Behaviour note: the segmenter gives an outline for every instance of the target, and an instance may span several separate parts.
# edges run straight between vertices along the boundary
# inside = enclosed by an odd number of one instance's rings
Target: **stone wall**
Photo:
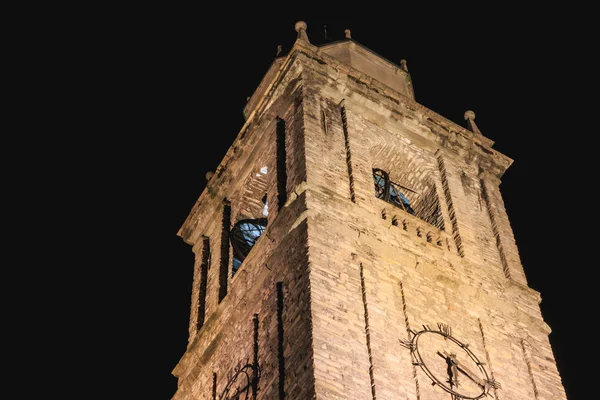
[[[425,325],[436,327],[439,322],[450,326],[454,335],[470,345],[470,349],[485,363],[491,378],[503,385],[489,392],[496,399],[566,399],[548,340],[549,329],[544,322],[539,309],[539,294],[526,286],[509,222],[498,189],[499,179],[485,178],[487,193],[482,189],[483,166],[500,161],[480,159],[499,156],[437,139],[432,140],[432,131],[423,122],[427,115],[409,100],[398,96],[398,103],[343,75],[331,63],[306,62],[312,67],[304,68],[307,158],[308,245],[310,253],[316,398],[331,399],[447,399],[449,395],[431,382],[419,367],[412,364],[411,352],[398,340],[408,340]],[[446,185],[451,204],[438,189],[444,218],[444,230],[439,230],[392,205],[375,198],[371,170],[387,160],[391,169],[422,166],[438,188]],[[339,116],[343,105],[347,121],[346,134]],[[445,169],[443,183],[439,158]],[[395,171],[408,178],[407,171]],[[393,160],[394,155],[405,160]]]
[[[173,399],[211,399],[234,395],[236,390],[247,390],[258,399],[280,398],[286,392],[294,398],[311,398],[314,392],[312,366],[310,295],[307,254],[306,199],[302,184],[305,180],[302,89],[299,71],[290,70],[275,100],[266,107],[261,118],[255,119],[245,132],[241,133],[179,233],[191,243],[196,257],[190,319],[190,341],[186,352],[173,372],[179,379],[178,390]],[[235,275],[231,276],[231,260],[228,267],[227,295],[219,302],[220,251],[223,227],[220,222],[224,198],[231,206],[231,226],[239,219],[261,217],[262,197],[265,193],[268,201],[268,225]],[[275,130],[277,118],[284,119],[286,128],[285,136],[288,202],[280,207],[277,202]],[[201,263],[205,259],[206,239],[211,244],[205,296],[201,296]],[[205,322],[198,327],[198,312],[201,303],[205,306]]]
[[[288,56],[268,73],[277,81],[263,84],[264,98],[254,98],[252,114],[178,234],[193,246],[196,257],[188,349],[173,372],[179,379],[179,389],[173,399],[220,399],[240,367],[260,365],[260,373],[252,369],[250,389],[256,399],[391,399],[434,400],[450,398],[415,362],[414,353],[407,344],[425,327],[447,326],[484,363],[490,379],[502,385],[488,389],[491,397],[501,400],[566,400],[548,338],[550,331],[539,310],[540,294],[528,288],[499,188],[501,175],[513,160],[491,149],[492,142],[449,121],[390,88],[299,40]],[[219,303],[220,225],[224,199],[231,203],[232,222],[261,212],[259,197],[266,193],[269,205],[268,226],[236,274],[228,277],[227,294]],[[372,168],[385,168],[393,179],[406,183],[431,208],[438,207],[436,225],[375,197]],[[278,186],[276,119],[285,120],[286,182]],[[211,242],[205,300],[200,297],[201,267],[206,238]],[[198,305],[205,301],[205,322],[198,330]],[[278,202],[277,186],[286,190],[285,204]],[[244,386],[238,378],[230,388],[230,393]],[[432,344],[423,343],[423,351],[433,350]]]

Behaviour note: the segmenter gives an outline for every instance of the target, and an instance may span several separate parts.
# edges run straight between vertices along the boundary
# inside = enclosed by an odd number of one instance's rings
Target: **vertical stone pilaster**
[[[364,314],[365,332],[367,349],[369,361],[369,372],[371,388],[372,399],[376,400],[376,387],[374,379],[374,370],[372,358],[372,354],[370,334],[369,317],[368,310],[368,306],[364,275],[363,270],[363,266],[361,262],[360,267],[360,272],[361,290],[364,310]]]
[[[346,154],[346,160],[348,172],[349,185],[350,193],[350,198],[353,203],[356,203],[356,200],[353,170],[352,163],[352,154],[350,144],[348,131],[348,127],[345,107],[342,102],[340,106],[341,117],[343,129]]]
[[[229,261],[230,253],[230,247],[229,243],[231,224],[231,207],[229,199],[223,199],[223,211],[221,219],[222,224],[221,227],[220,259],[219,278],[219,303],[223,300],[227,294],[228,290]]]
[[[188,344],[192,341],[196,333],[198,328],[198,324],[200,317],[198,313],[199,309],[198,306],[200,303],[200,286],[202,262],[202,254],[194,253],[194,258],[193,275],[191,295],[191,303],[189,323],[188,332]]]
[[[195,252],[194,272],[192,292],[189,332],[189,342],[191,342],[196,334],[201,328],[205,321],[208,272],[210,251],[209,238],[204,235],[201,240],[202,244],[199,249],[199,252]]]
[[[276,164],[277,168],[276,172],[277,190],[277,203],[279,211],[283,207],[287,200],[287,170],[286,163],[287,165],[286,138],[286,121],[281,118],[277,118],[276,127]]]
[[[449,217],[451,224],[452,233],[458,254],[462,257],[464,257],[464,248],[457,217],[452,194],[449,181],[449,174],[447,171],[446,163],[440,154],[438,157],[438,166],[440,171],[443,193],[444,193],[445,203],[448,210]]]
[[[503,200],[499,189],[500,179],[487,175],[481,178],[481,183],[484,199],[489,213],[493,231],[496,238],[496,242],[502,263],[505,275],[507,278],[524,285],[528,285],[526,279],[523,269],[513,233],[505,208]]]

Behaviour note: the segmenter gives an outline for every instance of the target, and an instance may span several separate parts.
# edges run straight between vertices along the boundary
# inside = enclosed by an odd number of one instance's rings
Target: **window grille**
[[[399,207],[410,214],[415,215],[415,213],[411,205],[409,200],[400,190],[401,185],[390,181],[388,173],[380,169],[373,169],[373,175],[376,197]]]
[[[267,226],[267,218],[258,218],[256,219],[244,219],[237,222],[232,229],[230,237],[233,250],[232,275],[233,277],[250,251]]]
[[[440,229],[444,230],[444,223],[435,186],[430,182],[423,182],[424,189],[424,193],[420,193],[413,189],[405,185],[390,181],[388,172],[378,168],[373,168],[373,177],[375,196]],[[406,221],[402,220],[402,224],[406,231]]]

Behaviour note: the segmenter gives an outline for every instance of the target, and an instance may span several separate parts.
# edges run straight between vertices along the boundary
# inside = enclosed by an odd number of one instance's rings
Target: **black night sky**
[[[97,391],[106,390],[107,382],[118,382],[106,398],[170,399],[177,387],[171,372],[186,349],[191,295],[193,256],[191,249],[176,233],[204,188],[206,171],[214,171],[243,125],[242,108],[275,57],[278,44],[287,52],[295,40],[294,22],[304,19],[310,40],[315,44],[344,39],[344,29],[351,29],[353,39],[396,64],[406,58],[418,102],[464,127],[464,111],[473,110],[481,133],[495,141],[494,148],[515,160],[502,179],[501,189],[530,287],[542,293],[542,315],[553,330],[549,338],[570,400],[584,399],[583,384],[578,384],[577,328],[583,323],[574,309],[585,307],[580,283],[591,265],[587,260],[593,237],[587,235],[580,220],[587,205],[581,203],[591,189],[577,181],[586,169],[575,153],[584,142],[575,142],[575,120],[581,117],[566,108],[575,99],[568,92],[574,68],[567,70],[564,64],[579,59],[577,51],[547,22],[531,27],[533,13],[492,10],[475,17],[460,14],[455,16],[401,13],[384,21],[370,17],[341,20],[311,19],[317,13],[300,13],[287,17],[231,18],[171,7],[137,14],[117,28],[108,23],[92,44],[100,52],[93,70],[98,92],[106,101],[95,113],[100,131],[94,138],[98,148],[105,149],[97,175],[104,180],[97,193],[115,216],[107,221],[115,235],[104,237],[94,251],[104,266],[101,274],[107,281],[102,293],[113,300],[114,309],[100,311],[112,325],[103,327],[105,343],[111,343],[111,365]]]

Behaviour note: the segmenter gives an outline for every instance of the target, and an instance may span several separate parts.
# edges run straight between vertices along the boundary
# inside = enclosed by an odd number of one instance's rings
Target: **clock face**
[[[483,365],[467,345],[461,342],[446,332],[433,330],[424,330],[416,333],[412,340],[412,351],[415,361],[433,382],[444,390],[462,399],[478,399],[486,395],[492,384]]]
[[[236,370],[235,374],[230,378],[225,388],[219,397],[219,400],[249,400],[254,392],[253,384],[258,378],[258,368],[252,364],[248,364],[243,367]]]

